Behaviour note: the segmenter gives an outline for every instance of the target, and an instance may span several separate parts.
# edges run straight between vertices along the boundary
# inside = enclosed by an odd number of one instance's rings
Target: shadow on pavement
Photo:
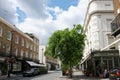
[[[79,73],[78,75],[78,72],[76,76],[76,74],[72,76],[74,77],[70,78],[69,76],[62,76],[61,75],[60,80],[110,80],[106,78],[91,77],[89,77]]]

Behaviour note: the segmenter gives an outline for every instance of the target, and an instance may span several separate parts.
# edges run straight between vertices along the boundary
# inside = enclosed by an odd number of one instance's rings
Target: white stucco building
[[[40,45],[39,48],[39,57],[40,63],[42,63],[46,65],[46,59],[44,53],[46,49],[46,46],[44,45]]]
[[[84,32],[86,35],[85,45],[84,52],[84,56],[82,61],[81,62],[82,69],[86,68],[90,68],[92,67],[94,68],[90,71],[93,72],[95,75],[96,73],[95,69],[98,65],[99,67],[101,63],[104,63],[104,68],[112,69],[111,68],[118,65],[118,63],[114,64],[116,63],[113,61],[117,61],[114,59],[114,56],[118,55],[118,50],[116,50],[116,45],[112,46],[107,50],[105,51],[101,51],[101,49],[102,49],[113,42],[114,41],[114,37],[111,36],[111,29],[110,25],[114,17],[113,4],[112,0],[90,0],[90,2],[89,2],[86,15],[83,27],[84,27]]]

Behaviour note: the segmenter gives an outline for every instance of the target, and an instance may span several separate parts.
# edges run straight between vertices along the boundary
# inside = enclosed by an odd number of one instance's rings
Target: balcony
[[[112,34],[115,38],[119,33],[120,35],[120,13],[119,13],[112,22],[111,25]]]

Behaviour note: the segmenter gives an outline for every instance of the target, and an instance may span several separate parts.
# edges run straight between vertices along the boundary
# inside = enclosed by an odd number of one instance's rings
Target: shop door
[[[113,64],[112,61],[113,60],[106,59],[108,60],[103,60],[105,66],[103,67],[106,69],[110,70],[111,69]]]

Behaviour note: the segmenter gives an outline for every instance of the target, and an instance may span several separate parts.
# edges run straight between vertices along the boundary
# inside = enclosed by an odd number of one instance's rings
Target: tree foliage
[[[63,65],[64,64],[68,65],[69,64],[71,66],[78,64],[78,63],[82,57],[83,53],[84,43],[85,35],[83,33],[83,29],[81,25],[74,25],[72,29],[70,31],[68,28],[63,30],[59,30],[53,33],[53,34],[49,39],[48,47],[47,48],[45,54],[51,55],[51,56],[56,58],[59,57]]]

